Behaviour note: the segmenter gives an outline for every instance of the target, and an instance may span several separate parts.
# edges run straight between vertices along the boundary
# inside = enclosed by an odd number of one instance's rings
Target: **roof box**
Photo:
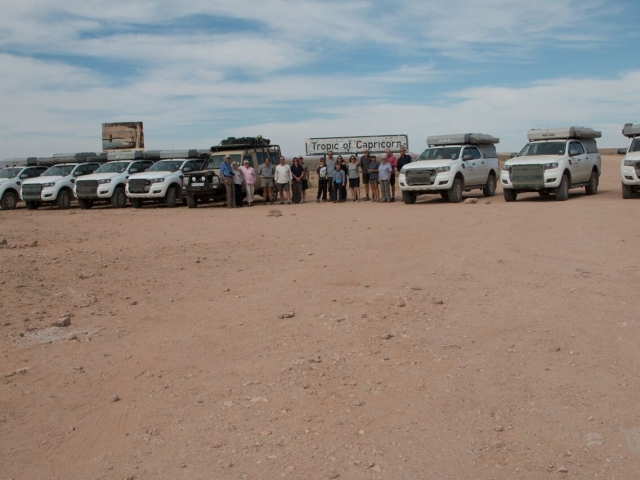
[[[629,138],[633,138],[639,136],[640,136],[640,124],[638,124],[626,123],[623,128],[622,131],[623,135]]]
[[[147,159],[157,160],[164,159],[195,158],[199,157],[197,149],[189,149],[187,150],[150,150],[144,152],[144,158]]]
[[[62,153],[54,154],[52,158],[64,158],[65,160],[69,159],[70,161],[77,162],[81,162],[85,161],[89,157],[95,157],[97,153],[93,152],[80,152],[78,153]]]
[[[488,144],[498,144],[500,139],[487,134],[475,133],[466,133],[464,134],[440,135],[427,137],[427,145],[448,145],[473,144],[477,145]]]
[[[600,131],[596,131],[590,128],[582,127],[572,126],[570,127],[563,127],[547,129],[533,129],[528,132],[527,135],[529,141],[547,140],[556,139],[568,139],[572,138],[579,139],[591,139],[600,138],[602,135]]]
[[[118,160],[132,160],[139,159],[143,158],[143,150],[135,150],[134,151],[122,152],[115,151],[107,153],[107,160],[111,161]]]

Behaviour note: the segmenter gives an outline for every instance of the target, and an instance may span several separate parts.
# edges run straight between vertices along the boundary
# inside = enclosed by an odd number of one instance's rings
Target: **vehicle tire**
[[[549,192],[545,190],[540,190],[542,191],[538,191],[538,195],[542,197],[547,197],[551,194]]]
[[[460,203],[462,200],[463,187],[460,178],[455,178],[451,187],[448,192],[448,199],[450,203]]]
[[[513,189],[505,188],[504,187],[503,192],[504,200],[507,202],[512,202],[516,201],[517,197],[517,191]]]
[[[177,189],[174,187],[170,187],[166,195],[166,203],[168,208],[175,208],[176,206],[177,193]]]
[[[2,198],[0,202],[0,208],[3,210],[12,210],[16,208],[18,201],[18,196],[14,192],[10,191],[6,191]]]
[[[192,195],[187,195],[186,199],[188,207],[191,208],[196,208],[198,203],[198,198]]]
[[[414,192],[407,191],[403,191],[402,194],[402,198],[405,204],[415,204],[417,198],[417,194]]]
[[[25,205],[27,210],[37,210],[40,205],[40,202],[34,201],[25,201]]]
[[[566,201],[569,196],[569,180],[568,175],[564,174],[561,181],[559,186],[555,189],[556,200],[561,201]]]
[[[125,191],[123,187],[117,187],[114,191],[113,195],[110,200],[111,204],[114,208],[124,208],[126,205],[127,199]]]
[[[71,200],[71,194],[68,190],[64,189],[59,192],[59,193],[56,199],[56,203],[59,209],[68,209],[70,208]]]
[[[448,191],[441,191],[443,192],[439,192],[439,196],[440,195],[442,199],[447,200],[448,200]]]
[[[586,195],[592,195],[597,194],[599,181],[597,173],[594,171],[592,171],[589,183],[585,188],[585,191]]]
[[[91,199],[87,199],[79,198],[78,200],[78,204],[81,209],[91,209],[93,205],[93,201]]]
[[[632,187],[623,183],[622,186],[622,198],[625,199],[632,199],[633,197],[633,191]]]
[[[488,177],[487,181],[484,188],[483,189],[483,195],[486,197],[491,197],[495,195],[496,187],[496,179],[494,175],[490,174]]]
[[[132,200],[131,198],[132,207],[137,209],[142,207],[142,200],[138,198],[133,198]]]

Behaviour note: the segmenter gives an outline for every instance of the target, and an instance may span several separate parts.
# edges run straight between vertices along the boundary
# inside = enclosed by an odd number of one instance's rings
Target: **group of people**
[[[333,151],[328,151],[327,156],[320,159],[320,164],[316,170],[318,182],[317,202],[346,202],[348,187],[352,201],[393,202],[395,198],[395,185],[396,171],[412,161],[404,148],[400,148],[400,154],[397,159],[388,148],[379,160],[365,148],[359,161],[355,155],[351,155],[348,164],[341,155],[334,156]],[[287,164],[285,157],[281,156],[277,165],[272,165],[268,156],[256,171],[246,159],[241,167],[227,155],[220,167],[220,175],[224,179],[227,197],[227,206],[231,208],[241,207],[243,198],[242,186],[245,186],[247,203],[250,207],[253,203],[256,178],[259,177],[263,190],[262,194],[265,204],[269,203],[274,204],[279,195],[281,204],[302,203],[306,202],[306,191],[309,186],[309,171],[303,157],[294,157],[291,166]],[[361,199],[361,178],[366,196]]]

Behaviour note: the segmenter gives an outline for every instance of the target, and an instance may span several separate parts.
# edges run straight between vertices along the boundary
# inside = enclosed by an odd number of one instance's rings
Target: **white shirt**
[[[292,174],[289,165],[285,164],[284,165],[278,164],[275,169],[275,181],[280,184],[284,184],[290,182],[292,179]]]

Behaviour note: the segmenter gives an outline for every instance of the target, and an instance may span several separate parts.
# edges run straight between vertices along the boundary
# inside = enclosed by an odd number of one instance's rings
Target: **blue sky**
[[[78,151],[100,151],[102,122],[143,121],[147,149],[206,148],[229,136],[262,135],[281,145],[287,157],[303,153],[306,137],[408,134],[410,150],[420,152],[428,135],[470,131],[488,133],[501,138],[500,151],[518,150],[526,141],[527,129],[578,124],[602,130],[601,147],[623,146],[626,142],[619,132],[625,122],[640,122],[640,64],[632,47],[638,44],[639,7],[632,0],[431,0],[363,1],[217,0],[167,1],[24,0],[5,4],[0,22],[0,159]]]

